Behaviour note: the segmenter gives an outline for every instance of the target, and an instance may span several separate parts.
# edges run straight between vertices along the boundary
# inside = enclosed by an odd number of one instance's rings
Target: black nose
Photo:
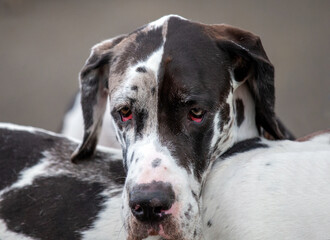
[[[171,184],[162,182],[153,181],[152,183],[148,184],[143,184],[137,185],[133,187],[129,194],[129,205],[131,209],[132,213],[139,221],[144,222],[154,222],[162,220],[169,215],[164,212],[170,209],[175,199],[175,195]]]

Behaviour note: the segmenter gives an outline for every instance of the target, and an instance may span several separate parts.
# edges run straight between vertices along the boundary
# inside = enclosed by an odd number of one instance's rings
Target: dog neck
[[[258,130],[256,125],[255,114],[255,104],[246,83],[240,86],[234,91],[233,95],[233,99],[234,115],[235,117],[233,133],[234,137],[234,143],[259,136]]]

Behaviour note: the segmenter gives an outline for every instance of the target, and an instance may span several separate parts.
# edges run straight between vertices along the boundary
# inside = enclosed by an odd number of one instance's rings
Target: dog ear
[[[71,161],[75,163],[81,160],[87,159],[92,156],[95,150],[102,125],[104,113],[105,112],[108,96],[108,86],[109,72],[113,53],[112,52],[112,48],[120,42],[126,37],[122,35],[115,38],[101,42],[92,48],[91,53],[79,75],[81,96],[81,101],[84,123],[84,134],[82,142],[71,156]]]
[[[217,46],[223,51],[227,53],[234,69],[230,69],[235,80],[234,87],[246,82],[255,102],[256,108],[256,124],[261,132],[261,127],[271,135],[275,139],[281,139],[285,138],[278,125],[277,119],[274,112],[275,97],[274,80],[274,67],[270,62],[265,52],[259,37],[249,32],[226,25],[223,24],[219,25],[210,25],[210,29],[208,31],[212,37],[216,39]]]

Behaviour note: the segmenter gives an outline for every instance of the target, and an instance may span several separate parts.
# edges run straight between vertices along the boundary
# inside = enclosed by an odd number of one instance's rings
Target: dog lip
[[[154,236],[158,235],[158,231],[153,228],[152,228],[148,230],[148,235],[150,236]]]
[[[148,236],[158,236],[156,235],[160,236],[165,239],[169,239],[171,237],[169,236],[164,232],[164,229],[161,223],[158,227],[157,225],[158,230],[157,230],[154,228],[152,228],[148,229]]]

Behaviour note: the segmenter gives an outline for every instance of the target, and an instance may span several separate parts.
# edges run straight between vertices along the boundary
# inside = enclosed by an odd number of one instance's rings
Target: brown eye
[[[188,115],[190,120],[200,123],[202,121],[205,114],[205,111],[203,109],[199,108],[193,108],[190,110]]]
[[[132,113],[129,107],[123,107],[119,112],[121,116],[121,120],[124,122],[129,120],[132,119]]]

